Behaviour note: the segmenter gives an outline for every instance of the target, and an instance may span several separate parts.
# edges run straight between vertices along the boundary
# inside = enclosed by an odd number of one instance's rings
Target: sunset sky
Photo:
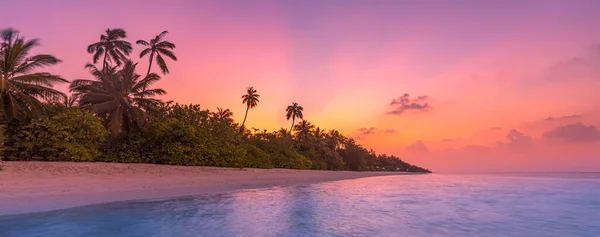
[[[195,104],[213,110],[218,106],[233,109],[235,120],[242,121],[245,108],[240,99],[247,86],[254,86],[261,96],[259,106],[249,112],[247,126],[273,130],[291,125],[285,118],[285,108],[294,101],[303,106],[305,119],[323,128],[336,129],[376,151],[397,155],[410,162],[441,172],[540,171],[600,171],[600,1],[552,0],[529,1],[525,0],[385,1],[368,0],[288,1],[198,1],[106,0],[100,1],[31,0],[5,2],[0,9],[1,28],[12,27],[18,29],[23,37],[42,39],[36,53],[51,53],[64,61],[48,70],[69,80],[91,77],[83,66],[93,59],[86,51],[87,45],[96,42],[107,28],[124,28],[128,35],[127,40],[150,39],[163,30],[169,31],[166,39],[176,44],[177,62],[168,61],[170,72],[158,85],[169,93],[162,99]],[[147,58],[139,60],[140,46],[134,45],[133,59],[140,61],[140,74],[147,68]],[[58,87],[67,92],[66,85]]]

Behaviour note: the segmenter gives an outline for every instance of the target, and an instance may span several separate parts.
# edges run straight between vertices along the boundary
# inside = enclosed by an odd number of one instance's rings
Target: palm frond
[[[94,104],[93,105],[89,107],[91,112],[98,114],[104,114],[113,112],[118,106],[118,103],[112,100],[107,101]]]
[[[19,65],[11,74],[11,75],[22,74],[28,73],[37,69],[47,66],[49,66],[54,65],[62,61],[51,55],[39,54],[41,55],[36,55],[28,59],[24,60],[24,62]]]
[[[23,112],[24,110],[19,104],[10,92],[6,94],[2,95],[2,110],[4,113],[5,119],[3,120],[9,120],[16,119],[18,120],[22,118],[24,113]]]
[[[98,42],[93,44],[92,44],[87,47],[87,52],[91,54],[92,53],[93,53],[101,48],[102,48],[103,44],[102,42]]]
[[[159,41],[169,32],[165,30],[166,31],[164,31],[157,35],[157,37],[156,37],[158,40]]]
[[[55,84],[58,83],[68,83],[69,81],[59,76],[50,74],[51,73],[39,72],[41,73],[36,73],[23,75],[11,78],[10,80],[13,81],[17,82],[30,84],[41,85],[51,87]]]
[[[3,40],[7,42],[12,42],[14,35],[17,35],[18,33],[18,31],[12,28],[6,28],[1,31],[0,34]]]
[[[93,62],[96,63],[98,62],[99,58],[105,55],[105,49],[103,48],[98,48],[98,50],[96,52],[93,56]]]
[[[114,62],[116,65],[117,66],[121,66],[122,62],[122,57],[118,54],[116,50],[110,50],[112,51],[108,51],[108,52],[111,57],[110,57]]]
[[[7,60],[11,65],[10,67],[10,71],[14,71],[17,67],[17,65],[27,61],[26,59],[28,55],[30,50],[34,47],[39,45],[39,39],[33,39],[26,41],[22,38],[17,38],[10,49],[10,51],[6,53],[8,57]]]
[[[143,79],[138,82],[131,90],[132,91],[137,92],[142,90],[150,86],[154,83],[160,80],[161,78],[158,74],[154,73],[150,73]]]
[[[162,89],[158,88],[157,89],[153,89],[147,90],[137,93],[134,94],[135,97],[145,98],[149,98],[157,96],[166,94],[166,91]]]
[[[177,57],[174,55],[172,51],[166,49],[160,48],[155,49],[161,54],[166,56],[170,58],[175,61],[177,61]]]
[[[166,48],[170,49],[174,49],[176,47],[175,44],[172,43],[168,41],[163,41],[156,44],[157,49],[158,48],[166,49]]]
[[[111,29],[107,29],[106,33],[110,36],[108,37],[112,37],[112,39],[119,38],[126,38],[126,31],[124,29],[118,28],[115,28]]]
[[[169,72],[168,68],[165,61],[164,60],[160,54],[157,54],[156,57],[157,64],[158,64],[161,70],[164,74],[168,74]]]
[[[75,79],[77,80],[73,80],[70,85],[70,88],[75,88],[80,86],[84,86],[90,85],[94,83],[97,83],[97,81],[90,80],[86,79]]]
[[[99,70],[95,65],[91,63],[87,63],[84,68],[87,69],[88,69],[92,71],[99,71]]]
[[[121,62],[129,60],[129,58],[125,55],[121,52],[123,51],[117,50],[115,50],[115,52],[118,56]],[[129,54],[130,53],[126,54],[129,55]]]
[[[26,112],[30,111],[34,111],[37,112],[43,108],[43,103],[41,103],[38,99],[31,95],[26,93],[19,92],[17,93],[12,93],[12,97],[13,95],[21,105],[22,106],[27,107],[22,111]],[[58,97],[54,98],[50,98],[50,100],[58,98]]]
[[[130,43],[126,41],[120,40],[114,42],[114,46],[122,52],[123,54],[128,55],[129,55],[132,50],[132,47]]]
[[[150,45],[147,41],[143,40],[138,40],[137,39],[136,44],[144,45],[142,46],[148,46]]]
[[[144,57],[145,55],[151,52],[151,49],[149,48],[147,48],[143,50],[140,54],[140,58]]]
[[[14,85],[18,87],[21,93],[32,96],[36,98],[48,100],[55,100],[59,99],[64,96],[64,93],[54,89],[42,86],[42,85],[29,84],[13,82]]]

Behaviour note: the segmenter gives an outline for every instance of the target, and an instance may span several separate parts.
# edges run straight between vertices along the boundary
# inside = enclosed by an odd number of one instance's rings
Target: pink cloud
[[[576,123],[557,127],[555,129],[548,131],[544,133],[544,137],[551,139],[557,139],[572,142],[596,142],[600,141],[600,132],[595,125],[591,125],[587,126],[581,123]]]
[[[404,150],[408,153],[425,153],[429,152],[429,150],[427,146],[421,141],[418,141],[404,148]]]
[[[428,98],[428,96],[419,96],[416,98],[412,99],[409,94],[405,93],[405,94],[397,98],[393,99],[389,105],[393,109],[387,113],[389,114],[396,115],[404,114],[406,111],[417,111],[428,112],[431,107],[429,103],[425,102]]]

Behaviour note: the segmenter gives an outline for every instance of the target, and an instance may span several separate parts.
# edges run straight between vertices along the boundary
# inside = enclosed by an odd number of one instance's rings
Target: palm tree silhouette
[[[215,113],[214,114],[218,120],[222,121],[226,121],[230,123],[233,123],[233,119],[231,117],[233,116],[233,112],[229,109],[225,109],[218,107],[217,108],[217,112]]]
[[[298,140],[303,147],[308,147],[308,143],[310,142],[310,138],[312,134],[315,127],[314,125],[309,122],[305,120],[302,120],[299,124],[295,125],[294,128],[297,132],[296,136]]]
[[[255,93],[257,93],[257,91],[252,87],[248,87],[247,90],[247,94],[243,95],[242,97],[243,101],[242,101],[245,105],[246,103],[247,108],[243,122],[240,128],[243,132],[244,125],[248,114],[249,109],[252,108],[256,107],[260,101],[259,100],[260,95]]]
[[[77,94],[73,94],[69,95],[65,95],[62,99],[63,100],[57,101],[61,104],[66,107],[74,107],[76,104],[79,98],[79,95]]]
[[[164,59],[162,56],[163,55],[170,58],[175,61],[177,61],[177,58],[171,50],[175,48],[175,44],[168,41],[162,41],[162,39],[169,31],[163,31],[148,42],[149,41],[141,40],[136,41],[136,43],[141,45],[149,47],[145,49],[140,53],[140,58],[150,53],[149,60],[149,65],[147,75],[150,74],[151,69],[154,58],[156,55],[156,61],[164,75],[169,73],[168,68]]]
[[[303,107],[298,105],[298,103],[293,102],[292,105],[288,106],[286,110],[286,116],[287,120],[290,120],[291,117],[292,121],[292,124],[290,130],[291,131],[292,130],[294,126],[295,118],[303,119]]]
[[[324,139],[326,134],[325,130],[320,128],[321,127],[317,127],[314,132],[314,134],[315,138],[320,139]]]
[[[326,141],[327,145],[330,149],[335,150],[341,148],[341,144],[343,143],[345,138],[341,135],[339,131],[335,130],[330,130],[328,134],[326,134]]]
[[[123,29],[117,28],[112,29],[107,29],[104,34],[100,35],[100,41],[93,44],[89,45],[87,49],[88,53],[93,54],[93,63],[96,63],[103,54],[103,70],[109,67],[108,63],[114,61],[117,66],[120,66],[126,59],[132,50],[132,47],[130,43],[121,39],[126,38],[126,33]]]
[[[97,69],[94,65],[88,64],[87,68],[90,68],[95,80],[89,80],[81,79],[73,81],[70,86],[70,90],[80,97],[79,102],[80,107],[90,111],[105,119],[105,125],[113,135],[122,132],[128,133],[135,127],[141,125],[145,118],[145,110],[153,108],[157,105],[162,103],[161,101],[152,97],[165,94],[164,89],[153,89],[143,91],[143,88],[151,85],[160,79],[159,75],[152,73],[143,78],[138,74],[134,72],[137,64],[128,59],[124,64],[123,68],[118,71],[116,67],[111,67],[104,70]]]
[[[288,131],[287,129],[283,128],[280,129],[280,130],[275,133],[280,137],[288,138],[292,138],[291,131],[292,130]]]
[[[152,64],[154,60],[154,56],[156,55],[156,60],[164,75],[169,73],[168,68],[164,59],[162,56],[163,55],[168,57],[177,62],[177,58],[171,50],[175,48],[175,44],[168,41],[162,41],[162,39],[169,31],[163,31],[148,42],[144,40],[139,40],[135,43],[145,46],[149,46],[140,53],[140,59],[144,56],[149,53],[150,54],[149,59],[149,65],[147,75],[149,75],[151,71]],[[144,92],[146,88],[143,88]]]
[[[45,54],[29,55],[31,49],[39,45],[39,39],[34,39],[26,40],[18,35],[18,31],[11,28],[0,31],[0,35],[3,41],[0,46],[0,110],[2,113],[1,123],[8,122],[13,119],[20,119],[29,111],[37,111],[43,107],[43,103],[39,100],[48,100],[46,101],[59,100],[65,95],[61,92],[51,88],[55,83],[68,83],[67,80],[55,75],[45,72],[38,72],[39,69],[57,64],[61,61],[54,56]]]

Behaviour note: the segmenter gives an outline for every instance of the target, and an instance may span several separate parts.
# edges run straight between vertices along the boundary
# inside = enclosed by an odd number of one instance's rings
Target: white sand
[[[116,201],[162,198],[209,193],[226,192],[242,189],[263,188],[285,185],[299,185],[320,182],[376,176],[407,174],[399,172],[362,172],[340,171],[320,171],[277,169],[244,169],[205,167],[193,167],[139,164],[94,163],[46,162],[2,162],[3,169],[0,173],[0,215],[44,211]]]

